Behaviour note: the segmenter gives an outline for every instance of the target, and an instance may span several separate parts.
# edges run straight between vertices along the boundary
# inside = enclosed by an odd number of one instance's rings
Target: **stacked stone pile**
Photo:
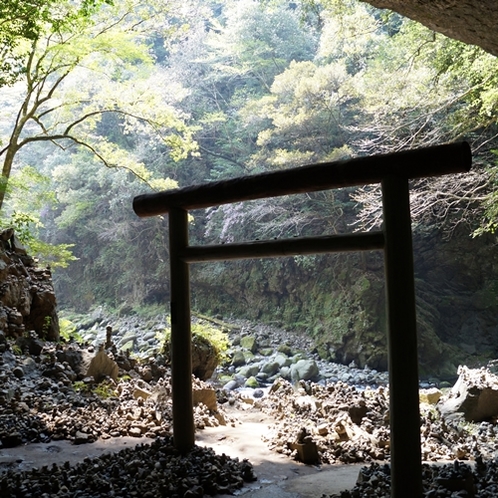
[[[180,455],[173,446],[172,437],[158,439],[150,445],[139,445],[132,449],[126,449],[114,454],[106,454],[94,459],[87,458],[81,463],[71,467],[69,464],[46,466],[26,472],[8,472],[0,476],[0,496],[16,498],[97,498],[101,497],[130,498],[136,497],[145,498],[165,497],[200,498],[207,495],[232,494],[246,482],[255,481],[252,465],[246,460],[240,461],[223,455],[216,455],[212,449],[196,447],[185,456]]]
[[[361,389],[340,382],[324,386],[302,381],[296,386],[282,379],[273,384],[266,396],[250,400],[239,394],[240,403],[250,403],[256,408],[272,416],[276,422],[271,426],[266,440],[271,450],[299,459],[293,444],[302,430],[306,430],[317,447],[320,462],[325,464],[342,463],[356,463],[387,460],[389,456],[390,437],[389,432],[389,392],[385,387]],[[441,417],[435,405],[421,402],[422,419],[421,436],[423,460],[434,461],[473,458],[477,452],[487,457],[495,455],[494,426],[487,423],[476,425],[464,425]],[[421,399],[436,401],[435,390],[422,390]]]
[[[458,461],[450,464],[440,465],[432,465],[424,464],[422,468],[423,498],[495,498],[498,494],[498,460],[494,459],[485,461],[479,457],[474,466]],[[329,495],[321,498],[362,498],[367,496],[374,498],[389,498],[391,494],[390,481],[390,468],[388,464],[380,465],[376,463],[361,470],[357,483],[353,489],[344,491],[339,494]]]
[[[46,442],[51,440],[66,439],[78,444],[92,442],[99,438],[126,436],[143,437],[164,437],[171,433],[171,390],[169,368],[160,364],[160,357],[153,364],[141,365],[126,355],[116,354],[116,361],[105,355],[106,361],[100,360],[98,366],[105,372],[109,365],[121,375],[115,381],[109,376],[99,383],[88,372],[96,369],[94,359],[102,355],[89,348],[81,348],[75,345],[64,347],[47,343],[38,356],[27,356],[13,353],[10,348],[0,355],[0,447],[10,447],[31,442]],[[222,413],[216,404],[207,401],[216,397],[214,389],[194,377],[194,391],[198,392],[194,415],[198,428],[230,423],[230,418]],[[81,358],[84,365],[86,355],[93,359],[87,363],[87,372],[73,365],[75,356]]]
[[[33,330],[41,337],[51,340],[59,340],[59,327],[55,296],[50,268],[38,268],[36,260],[27,254],[26,250],[20,242],[13,229],[0,230],[0,333],[7,336],[16,337]]]

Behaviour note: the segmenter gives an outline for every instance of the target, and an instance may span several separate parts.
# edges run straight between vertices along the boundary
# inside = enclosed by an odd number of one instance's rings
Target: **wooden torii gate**
[[[260,174],[135,197],[133,207],[138,216],[143,217],[169,213],[172,383],[173,423],[174,445],[183,453],[188,452],[195,444],[192,394],[190,289],[189,264],[194,262],[299,255],[351,251],[384,250],[388,328],[388,356],[390,403],[391,466],[391,497],[396,498],[421,498],[422,494],[418,361],[412,239],[408,180],[469,171],[472,161],[470,147],[466,142],[462,142],[388,154],[358,158],[337,162],[316,164],[280,171]],[[200,246],[188,246],[188,210],[277,196],[376,183],[382,183],[383,229],[378,231],[340,235]]]

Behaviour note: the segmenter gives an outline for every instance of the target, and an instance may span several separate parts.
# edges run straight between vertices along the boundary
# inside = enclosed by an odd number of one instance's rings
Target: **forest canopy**
[[[3,183],[0,193],[1,226],[14,225],[24,236],[24,241],[45,261],[69,267],[55,272],[62,305],[86,308],[103,301],[113,306],[165,300],[168,292],[168,253],[165,219],[137,220],[131,209],[131,198],[140,193],[348,157],[382,153],[460,140],[471,142],[476,164],[472,174],[412,185],[412,210],[415,226],[438,231],[448,239],[456,230],[468,237],[497,230],[496,154],[498,75],[496,58],[476,47],[452,40],[391,12],[379,10],[359,1],[224,0],[121,2],[52,0],[21,2],[9,0],[0,6],[0,155]],[[226,241],[284,236],[319,235],[379,226],[381,215],[376,187],[230,205],[194,214],[191,229],[191,240]],[[217,279],[224,268],[221,264],[195,274],[200,286]],[[310,260],[296,259],[297,268],[307,267]]]

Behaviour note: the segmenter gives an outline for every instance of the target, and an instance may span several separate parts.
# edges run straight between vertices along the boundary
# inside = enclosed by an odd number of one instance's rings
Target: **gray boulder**
[[[225,390],[228,391],[232,391],[238,388],[239,386],[236,380],[232,380],[228,382],[223,386],[224,391]]]
[[[485,368],[477,369],[470,369],[465,366],[460,366],[458,370],[459,378],[448,395],[440,400],[437,407],[443,417],[451,419],[457,419],[462,418],[470,422],[481,422],[498,416],[498,377]]]
[[[285,366],[281,368],[279,373],[281,377],[289,381],[291,380],[291,368],[287,366]]]
[[[262,366],[261,371],[262,372],[269,375],[270,376],[276,374],[280,369],[280,365],[278,362],[274,361],[269,361]]]
[[[246,360],[243,352],[239,350],[238,350],[233,353],[232,361],[231,364],[236,367],[242,366],[246,364]]]
[[[259,369],[259,365],[257,364],[253,364],[251,365],[247,365],[242,367],[238,372],[239,375],[247,379],[247,378],[258,375]]]
[[[311,359],[301,359],[291,366],[291,378],[294,383],[300,380],[313,380],[317,378],[319,374],[319,370],[315,360]]]
[[[253,336],[245,336],[240,338],[240,346],[245,349],[246,349],[251,352],[254,353],[256,352],[258,347],[256,338]]]
[[[275,357],[274,361],[278,363],[280,367],[289,366],[291,365],[292,361],[291,359],[284,354],[282,353],[278,353]]]

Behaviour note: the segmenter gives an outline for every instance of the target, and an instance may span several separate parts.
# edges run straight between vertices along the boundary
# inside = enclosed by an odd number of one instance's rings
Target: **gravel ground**
[[[77,346],[45,345],[35,353],[17,351],[12,343],[4,339],[0,343],[0,450],[36,442],[67,440],[78,445],[113,437],[152,438],[153,442],[94,458],[87,458],[75,465],[63,463],[23,471],[4,469],[0,476],[0,496],[5,497],[126,497],[140,496],[191,497],[233,493],[255,477],[250,461],[215,454],[213,450],[197,447],[187,455],[179,455],[171,442],[171,390],[169,369],[158,355],[149,363],[135,363],[126,355],[116,352],[115,359],[120,367],[120,381],[107,380],[98,384],[91,379],[80,379],[69,361]],[[319,382],[301,381],[295,385],[281,378],[264,388],[227,391],[217,388],[214,405],[206,399],[196,406],[194,416],[197,430],[210,426],[236,423],[234,409],[248,404],[272,420],[270,431],[264,438],[269,449],[292,460],[300,458],[299,444],[314,448],[315,465],[326,466],[339,463],[367,463],[356,488],[329,498],[389,496],[389,392],[386,386],[357,386],[359,375],[369,376],[354,366],[327,366],[337,373],[337,379]],[[421,437],[423,458],[428,461],[455,461],[450,465],[424,466],[424,497],[498,497],[498,464],[496,460],[496,424],[489,422],[475,424],[444,420],[434,404],[421,403]],[[201,392],[214,392],[214,387],[194,380],[194,387]]]

